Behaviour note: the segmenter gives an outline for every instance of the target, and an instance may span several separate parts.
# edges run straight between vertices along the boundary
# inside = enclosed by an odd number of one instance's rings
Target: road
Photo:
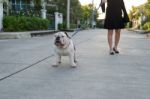
[[[121,40],[119,46],[120,54],[111,56],[109,54],[107,39],[107,31],[102,29],[93,29],[89,30],[85,30],[81,31],[73,37],[77,50],[78,67],[74,69],[70,67],[68,57],[63,57],[63,61],[61,65],[57,68],[50,66],[54,63],[53,48],[53,35],[42,37],[37,37],[26,39],[14,39],[0,40],[0,99],[150,99],[150,74],[150,39],[146,39],[144,35],[125,30],[122,31]]]

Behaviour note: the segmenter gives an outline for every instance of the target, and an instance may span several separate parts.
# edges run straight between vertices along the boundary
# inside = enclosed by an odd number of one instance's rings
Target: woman
[[[105,29],[108,29],[108,42],[110,50],[110,55],[114,55],[114,53],[119,53],[118,48],[118,44],[120,39],[120,35],[121,29],[125,28],[125,23],[129,22],[129,18],[127,14],[123,0],[107,0],[107,5],[106,14],[104,26]],[[102,9],[103,12],[105,12],[105,4],[106,0],[101,0],[101,4],[100,5]],[[114,48],[112,44],[113,40],[113,30],[115,30],[115,37]]]

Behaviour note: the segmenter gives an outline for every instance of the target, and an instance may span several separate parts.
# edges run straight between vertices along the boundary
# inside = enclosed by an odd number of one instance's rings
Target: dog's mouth
[[[55,43],[55,45],[59,47],[63,47],[65,45],[60,43]]]
[[[64,44],[60,42],[62,41],[57,40],[55,41],[55,45],[59,47],[63,47],[64,45]]]

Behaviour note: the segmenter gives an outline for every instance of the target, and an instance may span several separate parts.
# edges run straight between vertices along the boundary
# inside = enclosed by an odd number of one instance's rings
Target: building
[[[29,12],[27,11],[35,10],[33,11],[37,10],[40,17],[41,16],[42,18],[46,18],[46,8],[45,10],[46,6],[45,8],[46,5],[45,0],[0,0],[0,31],[2,31],[2,24],[3,16],[8,15],[11,13],[19,13],[20,11],[25,12]]]
[[[34,7],[34,1],[32,0],[9,0],[11,6],[11,10],[15,11],[19,11],[24,10],[33,9]]]
[[[0,31],[2,31],[2,26],[3,14],[3,4],[2,0],[0,0]]]
[[[4,15],[8,15],[14,12],[15,13],[19,13],[21,11],[23,12],[28,11],[32,11],[30,10],[35,11],[35,10],[40,12],[38,13],[41,13],[41,10],[46,10],[47,0],[0,0],[2,3],[3,1],[3,11]]]
[[[33,12],[35,16],[37,16],[41,17],[45,19],[45,18],[52,19],[54,21],[55,21],[55,15],[53,14],[47,14],[47,9],[50,9],[52,7],[56,9],[57,12],[57,8],[58,9],[56,4],[51,2],[51,0],[0,0],[0,31],[2,31],[2,26],[3,26],[2,24],[3,16],[8,15],[15,15],[23,12],[24,16],[26,14],[31,14],[31,11],[33,15]],[[54,28],[54,23],[53,21],[52,23],[52,27],[50,28]]]
[[[34,5],[34,4],[33,0],[0,0],[0,31],[2,31],[2,24],[3,16],[5,15],[9,15],[9,13],[14,12],[25,11],[23,10],[33,9]]]

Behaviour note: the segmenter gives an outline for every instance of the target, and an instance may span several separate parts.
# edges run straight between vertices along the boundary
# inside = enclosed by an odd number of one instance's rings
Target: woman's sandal
[[[119,51],[114,48],[113,47],[113,51],[118,54],[119,54]]]
[[[112,51],[110,51],[110,55],[114,55],[114,52]]]

